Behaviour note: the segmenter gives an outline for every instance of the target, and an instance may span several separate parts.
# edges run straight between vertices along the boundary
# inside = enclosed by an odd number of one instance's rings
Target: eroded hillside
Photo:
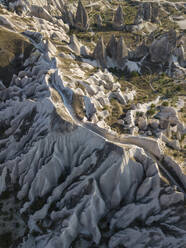
[[[80,248],[159,247],[186,248],[186,211],[185,207],[186,185],[186,166],[185,162],[186,148],[185,125],[186,115],[185,108],[186,86],[186,3],[182,1],[102,1],[26,0],[0,0],[0,248],[59,248]]]

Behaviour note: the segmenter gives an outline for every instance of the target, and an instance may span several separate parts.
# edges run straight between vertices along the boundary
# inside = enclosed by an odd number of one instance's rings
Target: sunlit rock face
[[[0,247],[37,248],[81,248],[87,248],[94,247],[98,248],[139,247],[184,247],[186,243],[186,212],[184,208],[185,177],[175,164],[167,158],[163,157],[163,163],[173,171],[172,175],[181,188],[175,188],[173,181],[166,181],[159,165],[161,161],[146,150],[148,145],[152,151],[155,146],[149,139],[149,145],[143,141],[145,145],[137,146],[141,141],[139,137],[132,136],[128,145],[119,145],[117,141],[113,142],[99,129],[99,134],[74,118],[71,104],[74,96],[73,87],[67,87],[60,65],[57,48],[49,39],[44,39],[40,32],[26,30],[19,37],[25,38],[30,50],[27,56],[22,56],[21,66],[10,78],[10,82],[5,76],[0,82],[0,210]],[[106,49],[102,40],[100,40],[101,54],[96,50],[95,54],[104,64]],[[110,74],[99,72],[106,81],[112,80]],[[76,39],[72,39],[68,44],[73,51]],[[22,55],[21,51],[17,50],[18,56]],[[16,38],[17,32],[11,31]],[[85,101],[90,104],[88,96]],[[124,46],[121,39],[119,45]],[[165,115],[165,109],[160,112]],[[92,106],[92,112],[96,111]]]

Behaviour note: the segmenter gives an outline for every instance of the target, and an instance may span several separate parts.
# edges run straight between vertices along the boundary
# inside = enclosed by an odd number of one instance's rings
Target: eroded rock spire
[[[106,48],[107,54],[108,56],[114,59],[116,58],[117,43],[117,41],[114,34],[113,36],[112,34],[111,38],[108,43]]]
[[[117,29],[122,29],[124,26],[124,17],[122,8],[119,4],[119,7],[118,7],[116,12],[114,16],[113,23],[113,27]]]
[[[126,45],[122,36],[121,35],[117,43],[116,58],[118,65],[118,66],[122,66],[123,58],[128,56],[128,50]]]
[[[93,53],[93,56],[96,60],[99,65],[104,68],[106,67],[106,49],[105,45],[103,41],[103,37],[101,36],[99,40],[100,41],[98,41]]]
[[[159,10],[159,5],[158,3],[154,3],[147,2],[143,3],[139,8],[135,19],[135,24],[139,24],[143,21],[154,22],[152,23],[157,22],[158,22]]]
[[[86,10],[83,5],[81,1],[79,0],[79,1],[76,14],[75,21],[75,27],[82,31],[86,31],[87,30],[89,26],[88,21],[88,16]]]
[[[102,26],[102,19],[100,15],[99,14],[97,15],[96,16],[95,22],[98,28],[101,28]]]

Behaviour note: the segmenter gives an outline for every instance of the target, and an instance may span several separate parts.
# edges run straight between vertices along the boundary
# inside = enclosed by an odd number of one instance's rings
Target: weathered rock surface
[[[75,19],[74,26],[78,29],[84,31],[86,31],[88,29],[89,25],[88,16],[86,11],[80,0],[79,0],[76,14]]]
[[[100,15],[98,15],[100,14],[96,15],[96,19],[95,22],[98,28],[101,28],[102,26],[102,21],[103,21]]]
[[[145,3],[141,3],[139,8],[138,11],[135,21],[135,24],[139,24],[143,21],[157,22],[158,21],[159,11],[159,4],[156,2],[143,2]]]
[[[109,116],[110,106],[109,95],[115,93],[115,98],[125,104],[134,100],[135,90],[128,89],[122,90],[121,86],[110,71],[100,69],[95,72],[96,64],[90,65],[89,60],[82,57],[81,46],[73,36],[69,44],[68,29],[59,22],[50,22],[42,18],[25,19],[30,23],[19,27],[20,20],[26,16],[20,17],[13,14],[16,20],[13,26],[15,30],[11,28],[11,20],[8,28],[0,27],[0,69],[4,69],[6,76],[2,79],[0,74],[0,230],[0,246],[15,248],[70,248],[107,247],[111,248],[126,247],[147,247],[151,248],[162,247],[186,247],[186,212],[184,208],[186,185],[186,179],[180,167],[171,158],[163,156],[163,145],[160,139],[143,137],[136,134],[139,130],[135,126],[136,111],[140,110],[140,106],[134,107],[127,112],[125,118],[122,114],[119,124],[124,127],[128,125],[134,132],[135,136],[127,135],[118,135],[109,130],[105,120]],[[179,121],[177,113],[172,107],[161,107],[157,117],[160,121],[148,122],[143,120],[139,125],[143,130],[164,127],[172,132],[179,130],[181,136],[185,128]],[[124,59],[127,55],[122,38],[119,40],[120,48],[114,54],[115,40],[113,36],[111,44],[106,50],[102,37],[99,41],[94,52],[94,57],[102,67],[107,67],[107,57]],[[20,59],[20,66],[16,66],[15,74],[10,73],[9,67],[13,58]],[[49,1],[34,0],[29,2],[40,6],[49,5]],[[126,64],[132,68],[138,63],[127,60]],[[145,115],[150,103],[141,107]],[[82,116],[83,121],[79,121],[76,117],[76,111]],[[177,125],[177,129],[172,129],[169,123]],[[63,7],[63,1],[54,1]],[[165,123],[168,117],[170,122]],[[54,40],[56,33],[58,39]]]
[[[170,31],[170,32],[164,35],[158,39],[154,41],[150,47],[150,51],[151,61],[159,63],[157,62],[165,63],[169,62],[170,59],[172,54],[173,54],[173,51],[176,46],[176,32],[174,31]]]
[[[103,40],[103,36],[102,38],[101,36],[94,50],[93,55],[93,56],[96,60],[98,64],[99,65],[104,68],[106,67],[106,48]]]
[[[51,16],[43,7],[35,5],[31,5],[30,9],[30,13],[28,13],[32,16],[38,17],[39,18],[44,19],[50,22],[54,21],[53,20]]]
[[[114,28],[118,30],[122,30],[124,27],[124,16],[123,11],[121,6],[119,4],[119,7],[117,9],[113,19],[113,24],[112,24]]]

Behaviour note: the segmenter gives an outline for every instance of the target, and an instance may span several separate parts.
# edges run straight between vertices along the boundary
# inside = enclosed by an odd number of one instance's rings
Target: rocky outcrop
[[[118,135],[109,129],[105,121],[109,116],[111,105],[108,98],[110,93],[116,93],[117,100],[126,103],[134,100],[135,90],[121,91],[121,86],[110,71],[95,68],[99,63],[108,67],[107,60],[115,58],[113,46],[107,50],[101,37],[93,54],[97,64],[90,57],[84,58],[69,50],[69,46],[79,53],[79,47],[74,36],[69,44],[67,31],[58,23],[49,22],[43,19],[22,17],[9,13],[15,20],[14,27],[16,31],[0,27],[0,69],[15,56],[21,63],[16,68],[16,73],[12,74],[7,70],[2,83],[0,79],[0,237],[0,246],[22,248],[80,248],[97,247],[101,248],[136,247],[186,247],[186,241],[186,212],[184,207],[186,180],[179,166],[171,159],[163,155],[163,145],[160,139],[149,138],[138,135]],[[144,130],[150,128],[158,128],[168,116],[172,122],[176,119],[178,113],[170,108],[161,107],[158,116],[160,122],[141,123]],[[133,106],[126,114],[122,114],[119,124],[135,129],[138,106]],[[56,41],[51,38],[54,32],[61,35],[61,40]],[[122,38],[120,38],[121,58],[126,55],[123,51]],[[150,103],[141,107],[145,115]],[[83,115],[82,120],[76,118],[76,111]],[[42,4],[47,1],[32,0]],[[178,119],[176,127],[180,130]],[[116,48],[116,57],[120,55]],[[77,96],[77,102],[72,102]],[[17,65],[13,59],[13,66]],[[109,58],[106,51],[110,52]]]
[[[121,35],[117,40],[113,34],[111,37],[111,38],[108,43],[106,47],[106,52],[108,57],[109,56],[114,61],[117,63],[117,66],[122,68],[124,64],[124,60],[122,60],[128,56],[128,50],[124,41],[123,37]]]
[[[152,45],[150,47],[150,51],[151,61],[153,62],[165,64],[165,63],[169,62],[170,59],[176,46],[176,39],[177,41],[176,32],[173,30],[161,36],[157,39],[153,41]]]
[[[73,34],[72,36],[71,34],[69,46],[77,55],[80,55],[80,50],[81,46],[76,36]]]
[[[116,60],[118,64],[118,66],[122,68],[123,64],[123,58],[127,57],[128,55],[128,50],[124,41],[123,37],[121,36],[118,40],[117,45],[116,56]]]
[[[82,31],[87,31],[89,27],[89,22],[87,13],[85,9],[80,0],[79,0],[76,14],[74,24],[74,26],[78,29]]]
[[[62,17],[63,21],[69,25],[70,27],[74,27],[75,18],[74,15],[71,10],[70,11],[66,5],[64,5],[64,6],[61,12],[62,12]]]
[[[144,21],[153,22],[158,22],[159,10],[159,4],[155,2],[144,2],[146,3],[141,3],[136,16],[134,24],[139,24]]]
[[[30,13],[28,13],[32,16],[38,17],[39,18],[44,19],[50,22],[54,21],[53,20],[51,16],[47,11],[47,10],[40,6],[34,5],[33,4],[30,8]]]
[[[116,59],[117,43],[117,40],[113,34],[111,37],[111,38],[108,43],[106,47],[106,49],[107,55],[113,59]]]
[[[103,21],[100,15],[98,15],[100,14],[96,15],[95,19],[96,18],[95,23],[99,29],[100,28],[102,27],[102,21]]]
[[[117,29],[118,30],[122,30],[124,27],[124,17],[122,8],[119,4],[119,7],[117,9],[113,19],[113,28]]]
[[[136,50],[131,52],[130,55],[131,59],[135,59],[139,60],[146,57],[149,53],[149,47],[144,43],[146,42],[142,42],[142,44],[137,47]]]
[[[96,60],[98,64],[99,65],[104,68],[106,67],[106,49],[103,39],[103,37],[100,37],[99,41],[98,41],[93,53],[93,56]]]

